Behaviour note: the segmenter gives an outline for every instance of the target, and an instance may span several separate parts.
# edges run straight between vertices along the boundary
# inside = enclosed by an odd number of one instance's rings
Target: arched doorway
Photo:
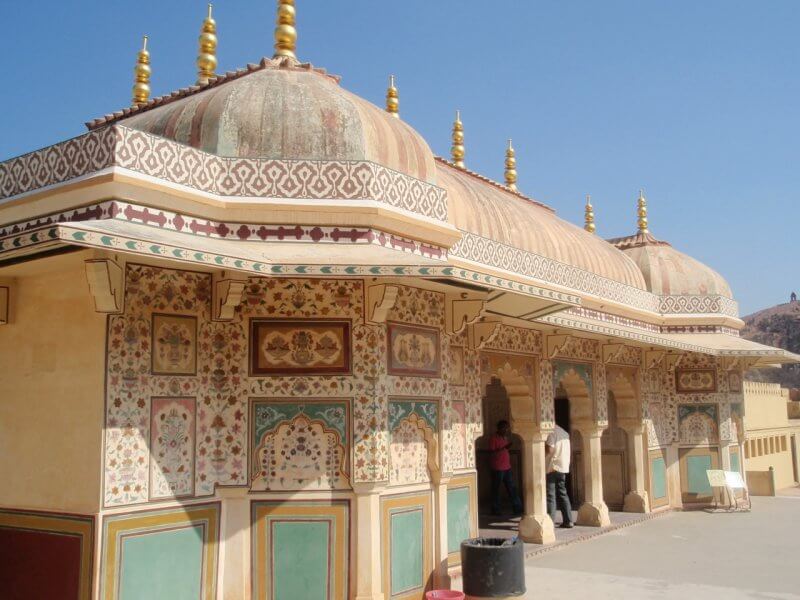
[[[554,382],[558,391],[556,395],[567,399],[573,458],[571,469],[572,494],[575,504],[579,506],[577,523],[592,526],[604,526],[610,523],[608,508],[603,500],[602,481],[601,427],[597,424],[595,415],[593,365],[583,363],[554,361]],[[557,402],[564,407],[564,400]],[[563,407],[559,412],[564,413]]]
[[[489,516],[492,512],[491,499],[492,476],[490,462],[492,452],[488,449],[491,436],[495,433],[498,421],[505,420],[511,422],[511,410],[509,397],[506,388],[498,377],[492,377],[486,386],[484,395],[482,399],[484,427],[484,434],[476,440],[476,469],[478,473],[478,500],[479,514]],[[509,450],[513,475],[520,498],[524,501],[522,481],[523,474],[522,451],[523,443],[521,438],[512,432],[511,439],[512,446]],[[505,490],[501,490],[501,513],[509,515],[513,514],[511,504],[505,494]]]
[[[628,443],[626,431],[620,427],[618,414],[617,401],[613,391],[608,390],[608,427],[604,430],[601,438],[602,458],[603,490],[603,498],[610,510],[615,510],[619,511],[623,509],[625,496],[628,491],[627,458],[627,449]]]

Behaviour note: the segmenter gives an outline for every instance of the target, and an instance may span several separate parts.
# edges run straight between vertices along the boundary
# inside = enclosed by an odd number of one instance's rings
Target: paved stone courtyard
[[[528,599],[549,600],[588,598],[593,600],[628,599],[688,600],[725,598],[730,600],[749,599],[800,600],[800,569],[797,564],[800,547],[800,495],[773,498],[754,498],[752,513],[710,513],[702,511],[675,512],[631,527],[620,528],[588,541],[566,545],[561,549],[528,559],[526,566]]]

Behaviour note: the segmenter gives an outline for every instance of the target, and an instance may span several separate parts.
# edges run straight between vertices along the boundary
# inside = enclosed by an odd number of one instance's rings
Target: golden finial
[[[595,223],[595,217],[590,195],[586,195],[585,216],[585,223],[584,228],[587,232],[591,233],[595,233],[596,228]]]
[[[649,233],[648,225],[647,208],[647,203],[642,190],[639,191],[638,206],[638,229],[639,233]]]
[[[517,177],[516,164],[515,151],[512,144],[512,140],[508,139],[508,146],[506,151],[505,166],[505,178],[506,186],[511,190],[517,192]]]
[[[216,53],[218,41],[216,23],[212,15],[213,5],[209,2],[207,16],[202,25],[199,40],[199,52],[196,63],[198,70],[198,84],[206,84],[211,78],[215,77],[215,71],[218,63]]]
[[[386,95],[386,111],[396,118],[399,118],[399,96],[397,87],[395,85],[395,76],[391,75],[389,79],[389,86]]]
[[[276,28],[274,33],[275,41],[275,53],[274,58],[285,57],[296,59],[295,53],[297,40],[295,0],[278,0],[278,10]]]
[[[459,168],[465,168],[464,157],[465,159],[464,134],[463,124],[461,120],[461,115],[459,109],[456,112],[456,119],[453,125],[452,138],[453,144],[451,148],[451,152],[452,162]]]
[[[150,54],[147,49],[148,36],[143,36],[143,45],[137,56],[137,62],[134,70],[135,76],[135,83],[132,90],[132,102],[133,106],[140,106],[146,104],[149,100],[151,88],[149,84],[152,71],[150,65]]]

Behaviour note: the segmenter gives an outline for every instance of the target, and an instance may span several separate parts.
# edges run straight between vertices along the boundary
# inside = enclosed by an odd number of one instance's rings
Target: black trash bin
[[[524,544],[520,539],[486,538],[473,538],[461,542],[461,561],[464,593],[468,596],[480,598],[500,598],[522,596],[526,593],[524,566]]]

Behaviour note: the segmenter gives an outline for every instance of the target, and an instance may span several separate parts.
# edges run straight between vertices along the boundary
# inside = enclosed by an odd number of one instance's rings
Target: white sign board
[[[726,487],[726,476],[725,471],[721,470],[707,470],[707,475],[710,486],[715,487]]]
[[[745,489],[746,485],[740,472],[727,471],[724,472],[725,478],[725,485],[731,489]]]

